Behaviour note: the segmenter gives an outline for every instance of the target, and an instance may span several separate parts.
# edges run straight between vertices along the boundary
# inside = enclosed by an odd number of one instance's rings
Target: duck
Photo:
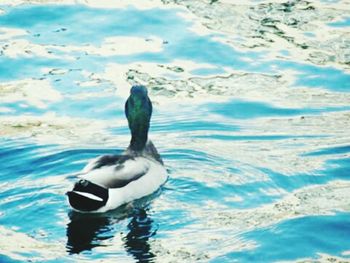
[[[68,200],[70,205],[74,211],[86,213],[101,213],[118,208],[123,205],[152,194],[158,190],[166,181],[168,177],[163,161],[152,141],[148,139],[148,135],[153,107],[146,87],[141,85],[134,85],[130,90],[130,94],[125,104],[125,114],[131,134],[131,139],[129,145],[123,153],[119,155],[103,155],[89,161],[78,176],[78,180],[74,185],[72,190],[67,192]]]

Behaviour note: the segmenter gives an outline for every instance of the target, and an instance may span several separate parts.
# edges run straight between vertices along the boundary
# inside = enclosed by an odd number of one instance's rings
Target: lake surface
[[[110,1],[5,1],[0,4],[0,262],[280,262],[350,262],[350,34],[350,1],[247,1],[243,4],[239,1]],[[75,213],[70,209],[65,194],[76,181],[75,176],[90,159],[103,154],[120,153],[128,146],[130,138],[124,114],[124,104],[132,84],[142,84],[148,87],[154,110],[151,126],[150,137],[161,154],[169,174],[168,182],[157,193],[105,214],[91,215]]]

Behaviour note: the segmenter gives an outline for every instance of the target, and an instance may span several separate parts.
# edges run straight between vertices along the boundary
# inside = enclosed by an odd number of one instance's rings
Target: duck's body
[[[147,140],[150,116],[152,111],[152,106],[147,94],[147,90],[141,86],[136,86],[131,89],[131,94],[126,103],[125,110],[132,136],[131,143],[125,152],[121,155],[107,155],[101,156],[89,162],[81,173],[80,179],[75,185],[72,191],[68,192],[69,202],[73,209],[82,212],[105,212],[116,208],[124,204],[151,194],[157,190],[167,180],[167,174],[160,156],[157,151],[152,142]]]

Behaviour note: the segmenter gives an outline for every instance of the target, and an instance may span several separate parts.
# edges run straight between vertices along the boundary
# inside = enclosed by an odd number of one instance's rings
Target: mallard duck
[[[161,158],[152,142],[148,138],[148,134],[152,112],[152,104],[148,96],[146,87],[142,86],[133,86],[130,91],[130,95],[125,104],[125,113],[131,133],[131,140],[127,149],[120,155],[104,155],[90,161],[82,171],[79,177],[79,181],[75,183],[72,191],[67,192],[70,205],[74,210],[82,212],[105,212],[116,208],[122,205],[151,194],[156,191],[164,184],[167,179],[167,173]]]

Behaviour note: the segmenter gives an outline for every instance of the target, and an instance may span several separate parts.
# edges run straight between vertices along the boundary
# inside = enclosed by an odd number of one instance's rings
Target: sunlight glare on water
[[[350,2],[346,1],[240,1],[207,1],[201,0],[179,1],[60,1],[4,1],[0,5],[0,262],[113,262],[310,262],[350,262],[349,228],[350,150],[349,140],[350,114],[350,43],[349,32]],[[154,109],[151,125],[150,136],[163,158],[170,178],[157,193],[103,214],[81,214],[71,210],[65,194],[76,180],[76,175],[90,159],[105,154],[120,154],[128,145],[130,137],[123,106],[133,84],[147,85]]]

